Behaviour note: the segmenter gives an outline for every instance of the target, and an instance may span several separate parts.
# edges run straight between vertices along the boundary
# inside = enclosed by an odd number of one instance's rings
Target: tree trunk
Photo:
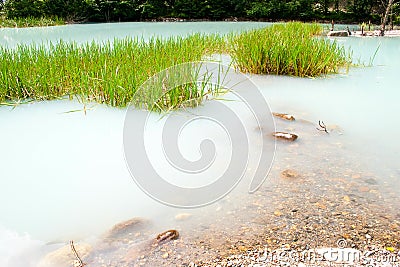
[[[385,28],[385,26],[387,22],[389,13],[392,6],[394,0],[389,0],[388,5],[387,5],[385,13],[383,17],[382,22],[380,33],[380,36],[384,36]]]

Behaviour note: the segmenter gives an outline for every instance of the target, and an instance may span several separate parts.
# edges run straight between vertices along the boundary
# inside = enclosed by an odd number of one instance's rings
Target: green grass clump
[[[186,38],[180,37],[172,37],[167,39],[153,38],[147,41],[129,38],[125,39],[119,39],[101,44],[93,42],[81,46],[74,43],[59,42],[50,46],[20,45],[14,49],[0,48],[0,102],[9,101],[19,101],[23,99],[46,100],[68,96],[70,97],[79,96],[85,99],[114,106],[125,106],[131,102],[136,91],[148,78],[165,69],[183,63],[201,60],[204,55],[219,52],[225,47],[223,38],[216,35],[207,35],[195,34]],[[172,96],[166,96],[169,101],[162,101],[167,106],[180,106],[176,99],[184,102],[190,97],[201,97],[202,93],[191,91],[194,87],[187,86],[168,92]]]
[[[240,71],[249,73],[260,74],[292,75],[302,77],[314,77],[331,73],[337,73],[341,67],[348,65],[351,61],[344,48],[329,40],[315,37],[315,35],[322,33],[322,27],[316,24],[306,24],[298,22],[293,22],[282,24],[276,24],[271,27],[249,31],[236,36],[231,37],[231,55],[234,62]]]
[[[204,99],[227,92],[224,86],[224,78],[226,74],[220,67],[217,74],[215,69],[211,71],[204,62],[189,62],[171,67],[160,72],[146,81],[135,94],[133,100],[133,104],[137,107],[139,107],[154,111],[168,111],[177,109],[183,107],[196,107],[200,105]]]
[[[0,28],[3,27],[13,27],[20,28],[25,27],[50,26],[65,25],[65,21],[57,17],[51,17],[53,18],[45,17],[37,18],[33,17],[17,18],[12,19],[8,19],[3,16],[4,17],[0,17]]]
[[[285,24],[276,24],[270,27],[228,36],[195,34],[187,37],[153,38],[147,41],[135,38],[118,39],[100,44],[94,42],[81,45],[61,41],[44,45],[20,45],[13,49],[0,47],[0,104],[12,105],[23,100],[46,100],[78,97],[86,101],[93,101],[114,106],[124,107],[132,102],[137,106],[159,111],[198,106],[209,94],[218,93],[219,88],[213,87],[211,76],[207,73],[200,73],[200,65],[189,63],[203,60],[205,56],[217,53],[229,53],[240,71],[259,74],[280,74],[304,77],[313,77],[338,71],[340,67],[350,63],[349,57],[343,48],[325,39],[316,37],[323,29],[316,24],[289,23]],[[159,72],[163,73],[157,78],[148,80]],[[179,71],[173,71],[175,67],[179,67]]]

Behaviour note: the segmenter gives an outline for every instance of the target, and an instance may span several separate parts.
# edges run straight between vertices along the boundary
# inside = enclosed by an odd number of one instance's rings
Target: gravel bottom
[[[159,266],[400,266],[400,219],[398,187],[387,179],[367,170],[368,166],[357,160],[360,155],[353,155],[341,141],[342,131],[334,126],[330,134],[315,131],[315,125],[303,122],[291,123],[278,121],[277,128],[298,132],[301,140],[291,143],[278,143],[276,159],[268,180],[254,195],[242,194],[224,200],[229,204],[215,207],[204,216],[198,215],[191,218],[191,229],[182,226],[182,238],[158,247],[134,261],[134,265]],[[340,258],[341,253],[353,253],[353,258]],[[309,251],[313,251],[311,258],[304,257]],[[399,173],[393,173],[390,178],[399,177]],[[214,216],[210,220],[210,212]]]
[[[234,192],[220,202],[202,209],[186,211],[182,214],[171,214],[172,227],[180,232],[179,238],[161,243],[155,243],[154,239],[161,230],[139,228],[108,243],[101,240],[93,246],[92,253],[84,259],[88,266],[282,266],[400,266],[400,203],[398,187],[394,182],[400,173],[383,172],[379,174],[369,171],[365,163],[358,161],[359,156],[352,153],[341,140],[341,131],[331,130],[330,134],[317,131],[314,124],[302,122],[278,122],[276,128],[298,133],[300,138],[292,143],[278,142],[276,158],[268,179],[256,193],[252,194]]]

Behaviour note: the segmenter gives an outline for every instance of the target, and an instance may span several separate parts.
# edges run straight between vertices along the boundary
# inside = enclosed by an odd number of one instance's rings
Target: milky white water
[[[173,23],[175,24],[160,22],[156,23],[152,22],[136,22],[132,23],[112,23],[82,24],[34,28],[22,28],[18,29],[8,28],[0,28],[0,44],[4,46],[13,47],[19,44],[24,44],[50,42],[56,42],[60,40],[69,41],[73,41],[79,43],[84,43],[90,41],[102,42],[106,40],[113,40],[114,38],[137,37],[147,39],[151,37],[158,36],[166,37],[178,35],[186,35],[199,32],[204,33],[226,33],[234,31],[250,29],[264,26],[269,23],[255,22],[227,22],[222,24],[217,22]]]
[[[398,172],[400,168],[398,161],[400,143],[396,137],[400,132],[400,126],[398,116],[400,109],[398,101],[400,97],[398,73],[400,66],[400,38],[365,38],[354,37],[350,38],[335,39],[340,43],[352,49],[354,61],[369,64],[371,58],[377,49],[379,49],[371,67],[352,67],[349,72],[341,75],[334,75],[327,78],[307,79],[284,77],[254,77],[255,82],[262,88],[264,93],[274,110],[303,114],[311,121],[324,120],[326,124],[337,124],[345,130],[345,137],[348,144],[368,158],[372,157],[380,162],[369,162],[371,167],[377,169]]]
[[[76,239],[89,238],[102,232],[117,222],[137,216],[147,217],[168,225],[162,218],[164,214],[177,214],[178,210],[164,206],[153,200],[141,191],[132,180],[124,162],[122,136],[125,111],[91,103],[86,103],[87,113],[83,112],[84,104],[74,101],[52,101],[21,105],[15,108],[0,106],[0,139],[2,143],[0,158],[1,169],[0,184],[0,266],[34,266],[40,256],[52,248],[45,243]],[[252,76],[253,80],[259,87],[274,112],[289,112],[296,116],[315,123],[321,119],[328,125],[339,125],[344,133],[340,140],[352,154],[358,155],[357,159],[386,179],[395,190],[399,190],[400,167],[398,163],[400,144],[397,138],[400,134],[398,74],[400,67],[400,38],[351,38],[335,39],[353,50],[353,59],[368,64],[375,50],[380,47],[372,67],[352,67],[349,72],[323,78],[309,79],[269,76]],[[131,36],[182,35],[192,32],[227,32],[265,25],[260,23],[200,23],[129,23],[82,25],[24,29],[0,29],[0,45],[12,47],[19,43],[55,41],[61,39],[82,43],[91,40],[102,41],[119,37]],[[190,150],[190,146],[211,135],[217,141],[217,148],[225,153],[227,144],[222,130],[205,122],[199,122],[187,128],[182,138],[181,145],[183,155],[193,160],[199,157],[198,149]],[[159,121],[155,118],[147,137],[157,137],[161,128]],[[222,172],[218,167],[210,171],[213,175]],[[185,184],[186,180],[179,179],[175,183]],[[160,162],[160,173],[165,170]]]

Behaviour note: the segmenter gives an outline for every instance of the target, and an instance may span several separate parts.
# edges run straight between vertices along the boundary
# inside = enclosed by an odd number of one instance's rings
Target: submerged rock
[[[278,139],[292,142],[296,140],[299,137],[295,134],[294,134],[283,132],[277,132],[273,133],[273,136]]]
[[[163,243],[179,238],[179,232],[176,230],[169,230],[162,233],[158,234],[155,240],[155,242],[157,245]]]
[[[281,177],[284,178],[295,178],[299,177],[298,171],[297,173],[296,171],[289,169],[287,169],[281,172]]]
[[[330,31],[327,35],[327,36],[332,37],[348,37],[349,35],[348,31]]]
[[[48,254],[39,262],[38,267],[68,267],[75,266],[76,257],[71,249],[71,245],[66,245]],[[93,248],[88,244],[82,243],[78,243],[74,245],[74,246],[80,258],[85,262],[85,260]]]
[[[328,133],[335,133],[341,135],[345,132],[344,131],[339,125],[330,124],[332,125],[328,125],[326,126],[328,131],[330,132]]]
[[[125,239],[129,238],[138,234],[145,229],[150,225],[149,221],[145,219],[137,217],[131,219],[130,220],[124,221],[115,225],[104,235],[103,240],[107,242],[117,241],[121,241]]]
[[[295,119],[296,118],[292,115],[284,113],[277,113],[273,112],[273,114],[272,112],[273,116],[286,120],[290,121],[294,121]]]
[[[377,185],[378,183],[379,182],[375,179],[373,178],[369,178],[365,180],[365,183],[372,185]]]
[[[123,257],[123,262],[128,263],[133,263],[138,259],[142,257],[145,257],[145,255],[148,255],[158,247],[158,246],[170,241],[173,240],[177,239],[179,236],[179,232],[176,230],[168,230],[157,235],[155,239],[150,240],[136,244],[132,245],[127,251],[125,255]]]
[[[181,214],[177,214],[175,217],[175,220],[180,221],[186,220],[192,217],[192,214],[188,213],[179,213]]]

